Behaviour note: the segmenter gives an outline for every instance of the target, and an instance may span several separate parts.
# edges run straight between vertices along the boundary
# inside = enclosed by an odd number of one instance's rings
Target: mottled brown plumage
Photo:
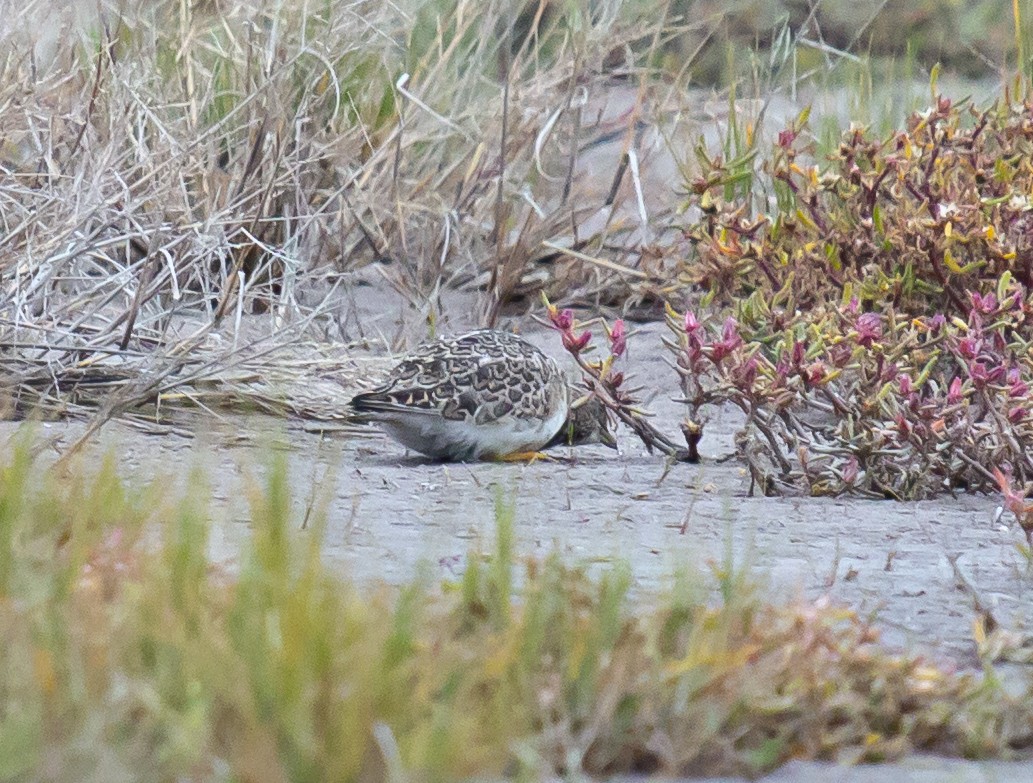
[[[601,442],[613,446],[604,408],[593,398],[571,411],[571,391],[557,363],[519,336],[495,330],[482,330],[421,345],[394,368],[384,384],[370,392],[357,395],[350,403],[356,411],[366,414],[402,444],[433,458],[462,460],[502,458],[510,454],[536,451],[549,445]]]

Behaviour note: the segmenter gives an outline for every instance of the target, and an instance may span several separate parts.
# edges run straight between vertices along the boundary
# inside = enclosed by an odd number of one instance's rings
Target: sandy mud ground
[[[731,553],[736,563],[749,566],[776,597],[802,595],[845,603],[872,619],[892,648],[918,650],[939,660],[974,666],[972,599],[960,588],[954,565],[1001,621],[1022,623],[1033,580],[1017,548],[1022,532],[994,520],[998,498],[964,495],[914,503],[846,499],[747,497],[748,481],[736,460],[717,461],[731,452],[737,417],[729,412],[716,415],[706,428],[702,465],[678,464],[665,473],[663,458],[648,453],[629,431],[620,431],[621,454],[597,446],[554,452],[568,461],[530,464],[438,464],[421,459],[375,431],[314,433],[299,424],[258,417],[194,415],[194,438],[142,434],[118,423],[108,425],[86,454],[115,453],[124,474],[146,480],[171,476],[183,481],[189,465],[202,465],[215,499],[212,556],[232,564],[248,536],[242,477],[261,475],[272,447],[282,451],[288,460],[300,528],[308,506],[324,491],[330,498],[324,546],[326,557],[357,580],[404,583],[419,572],[444,579],[460,572],[470,549],[491,549],[497,498],[513,502],[520,553],[544,555],[557,546],[570,561],[600,565],[622,559],[630,564],[638,593],[649,594],[682,568],[704,573]],[[655,348],[662,326],[647,324],[632,341],[627,368],[651,389],[657,421],[674,432],[680,413],[674,375]],[[39,424],[39,438],[52,439],[56,449],[73,441],[84,424]],[[555,335],[536,328],[527,336],[555,355],[561,353]],[[369,382],[390,360],[361,365]],[[0,445],[14,425],[0,429]],[[342,406],[351,391],[341,386]]]
[[[717,460],[731,452],[737,417],[727,411],[710,421],[702,446],[703,464],[675,466],[665,474],[662,457],[650,455],[628,431],[620,431],[621,454],[597,446],[554,452],[570,461],[530,464],[436,464],[406,453],[403,447],[374,431],[311,433],[306,425],[260,417],[193,415],[193,437],[145,435],[121,423],[110,423],[85,450],[87,464],[103,453],[113,454],[126,477],[179,482],[175,492],[199,491],[186,486],[188,467],[200,466],[211,485],[213,518],[212,558],[233,568],[250,534],[242,488],[247,480],[261,477],[273,448],[287,456],[300,538],[311,534],[304,521],[317,496],[330,497],[323,552],[329,560],[358,582],[406,583],[419,574],[435,580],[460,575],[469,552],[491,550],[497,498],[514,503],[518,552],[544,556],[557,547],[569,561],[600,568],[621,560],[632,567],[637,600],[647,601],[678,569],[706,575],[710,564],[728,558],[751,568],[774,600],[801,595],[843,603],[870,617],[890,648],[922,652],[946,666],[975,667],[972,599],[959,585],[954,566],[1000,619],[1021,624],[1028,609],[1032,577],[1017,547],[1022,533],[994,520],[997,498],[982,496],[947,497],[917,504],[836,499],[747,497],[748,481],[737,462]],[[980,763],[918,758],[892,765],[853,769],[796,763],[773,773],[771,781],[995,781],[1033,780],[1033,762]],[[661,325],[647,325],[632,341],[627,368],[649,387],[658,421],[673,430],[680,414],[674,375],[656,350]],[[52,442],[54,455],[85,429],[82,423],[36,424],[38,439]],[[361,383],[373,382],[391,359],[370,357],[358,363]],[[556,335],[534,328],[526,336],[557,356],[560,352]],[[17,426],[0,423],[0,450]],[[339,387],[342,405],[354,388]]]

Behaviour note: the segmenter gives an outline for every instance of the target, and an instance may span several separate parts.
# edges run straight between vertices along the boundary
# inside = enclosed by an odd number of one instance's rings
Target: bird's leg
[[[548,461],[557,461],[555,458],[541,451],[524,451],[512,453],[498,457],[496,461],[507,462],[525,462],[528,464],[533,464],[539,460]]]

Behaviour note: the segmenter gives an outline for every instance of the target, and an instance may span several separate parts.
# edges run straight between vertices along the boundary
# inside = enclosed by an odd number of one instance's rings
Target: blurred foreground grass
[[[213,565],[207,559],[208,507],[202,476],[192,476],[184,497],[169,496],[167,479],[141,488],[121,481],[111,460],[92,472],[77,467],[60,474],[37,463],[24,442],[0,459],[0,780],[450,780],[476,775],[534,779],[561,772],[749,773],[775,766],[791,757],[878,760],[916,749],[977,756],[1005,756],[1028,743],[1033,725],[1029,698],[1006,695],[993,675],[955,674],[880,649],[873,631],[849,611],[825,605],[767,605],[742,570],[729,563],[714,567],[711,584],[685,576],[651,602],[629,598],[630,573],[619,565],[594,578],[554,557],[519,563],[513,554],[512,507],[499,499],[496,544],[490,557],[471,553],[461,580],[438,585],[417,582],[403,589],[355,585],[321,559],[320,520],[302,532],[291,517],[287,470],[277,461],[264,485],[248,487],[252,541],[233,570]]]

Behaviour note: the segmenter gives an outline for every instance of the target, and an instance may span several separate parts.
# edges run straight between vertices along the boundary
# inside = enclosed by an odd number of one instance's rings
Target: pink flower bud
[[[854,484],[859,474],[859,464],[857,459],[855,456],[851,456],[844,465],[842,473],[842,478],[844,483],[850,485]]]
[[[984,386],[990,379],[990,374],[985,364],[980,361],[971,361],[968,367],[969,374],[977,388]]]
[[[947,396],[947,403],[951,405],[956,404],[961,402],[963,398],[962,391],[962,381],[960,377],[955,377],[950,384]]]
[[[805,358],[805,347],[803,343],[799,341],[794,341],[792,352],[792,361],[795,366],[800,366]]]
[[[722,334],[722,339],[712,345],[712,359],[716,365],[740,346],[743,342],[737,331],[737,321],[732,317],[728,317],[725,322]]]
[[[988,314],[994,311],[997,307],[997,299],[995,294],[991,292],[983,296],[976,292],[970,292],[970,299],[974,309],[984,314]]]
[[[908,420],[901,414],[896,414],[895,421],[900,436],[904,438],[908,437],[912,431],[912,426]]]
[[[975,338],[967,337],[959,340],[958,345],[958,351],[961,356],[967,359],[972,359],[979,355],[982,348],[982,341]]]
[[[734,347],[737,347],[743,343],[737,331],[738,324],[734,317],[729,316],[725,321],[723,328],[722,338],[724,343],[734,343]]]
[[[746,388],[751,388],[757,376],[759,368],[759,362],[755,356],[751,356],[740,368],[740,381],[742,386]]]
[[[551,316],[551,319],[553,324],[558,330],[565,331],[572,328],[574,321],[574,315],[572,309],[565,309]]]
[[[857,319],[855,326],[857,334],[857,342],[864,347],[869,347],[882,337],[882,328],[881,317],[878,313],[862,313]]]
[[[684,320],[684,329],[686,333],[693,334],[701,328],[701,324],[693,313],[690,311],[686,313]]]
[[[626,349],[626,336],[625,325],[622,319],[617,319],[614,323],[610,331],[609,336],[611,343],[611,353],[616,357],[622,356]]]
[[[807,367],[805,376],[808,383],[813,386],[820,386],[825,380],[827,376],[827,370],[823,362],[819,361],[815,361]]]
[[[575,335],[572,330],[567,330],[562,333],[562,341],[564,346],[569,352],[577,354],[581,352],[588,344],[591,340],[591,333],[586,331],[579,335]]]

